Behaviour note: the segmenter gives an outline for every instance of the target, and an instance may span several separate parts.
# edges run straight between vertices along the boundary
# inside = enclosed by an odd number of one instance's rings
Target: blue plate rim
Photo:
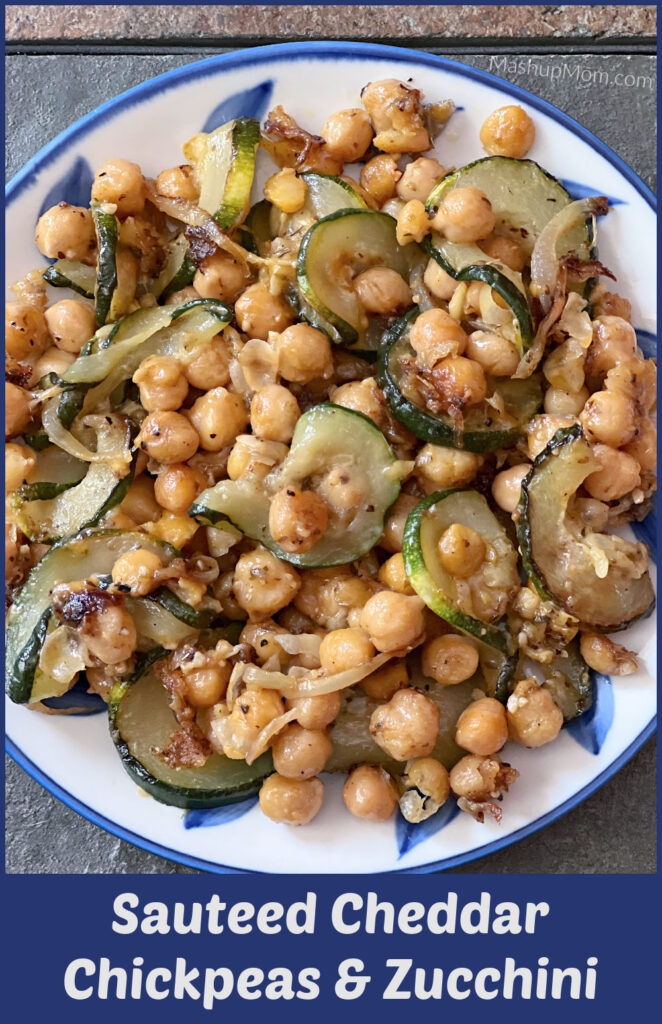
[[[212,56],[160,74],[114,97],[74,122],[43,147],[6,184],[6,203],[8,208],[32,182],[34,174],[44,168],[76,139],[84,137],[108,114],[112,116],[151,96],[175,87],[183,82],[211,75],[219,67],[243,67],[310,56],[325,58],[379,59],[406,62],[439,69],[486,84],[523,101],[551,118],[582,139],[619,171],[656,213],[657,201],[651,190],[619,155],[573,118],[519,86],[505,81],[490,73],[441,56],[419,52],[408,48],[369,43],[332,41],[275,44]],[[412,867],[379,872],[375,874],[425,873],[459,866],[508,846],[536,832],[561,817],[595,792],[619,770],[656,731],[655,716],[625,750],[588,784],[553,810],[505,837],[455,856]],[[63,789],[23,753],[12,740],[6,737],[5,750],[26,772],[66,806],[113,835],[149,852],[193,868],[214,873],[268,873],[226,866],[190,856],[153,842],[126,829],[95,811]]]

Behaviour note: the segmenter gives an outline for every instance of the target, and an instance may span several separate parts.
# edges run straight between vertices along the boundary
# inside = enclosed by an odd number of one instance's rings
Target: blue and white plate
[[[434,56],[371,44],[312,43],[273,46],[215,57],[160,76],[113,99],[63,132],[20,171],[8,188],[8,284],[43,262],[33,243],[34,226],[41,211],[59,200],[87,204],[93,169],[113,156],[137,160],[149,176],[181,161],[180,143],[239,114],[261,117],[279,103],[305,127],[315,132],[332,111],[359,105],[360,89],[369,80],[391,77],[412,81],[430,100],[451,97],[459,108],[436,145],[442,164],[459,166],[481,155],[478,131],[487,114],[505,103],[520,102],[536,123],[536,141],[530,156],[567,183],[574,194],[604,193],[612,198],[613,210],[600,227],[600,257],[619,277],[618,289],[632,301],[634,322],[645,345],[655,346],[655,199],[633,172],[599,140],[547,103],[488,74]],[[619,639],[640,654],[640,671],[623,679],[598,678],[595,709],[548,746],[534,752],[510,744],[505,755],[522,774],[503,804],[503,822],[479,824],[449,804],[435,817],[418,826],[408,826],[401,819],[378,825],[361,823],[346,812],[341,799],[342,778],[328,778],[323,809],[313,824],[300,830],[275,825],[262,816],[254,800],[214,812],[185,814],[146,797],[125,775],[108,737],[105,715],[42,716],[7,702],[7,738],[10,752],[33,776],[75,810],[113,833],[147,849],[193,866],[217,871],[242,869],[271,872],[372,872],[436,869],[455,865],[508,844],[540,828],[580,802],[623,765],[653,731],[655,711],[655,620],[641,621]],[[636,532],[650,542],[655,533],[651,517]],[[269,168],[263,163],[260,182]]]

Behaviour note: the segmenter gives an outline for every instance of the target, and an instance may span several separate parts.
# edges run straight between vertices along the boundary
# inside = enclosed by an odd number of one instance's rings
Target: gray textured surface
[[[655,742],[651,741],[607,784],[582,805],[535,836],[457,870],[463,872],[525,873],[530,872],[645,873],[656,871]],[[655,58],[643,56],[540,56],[522,58],[524,65],[498,64],[488,55],[464,54],[459,59],[521,85],[566,111],[605,141],[631,165],[649,185],[655,186]],[[11,175],[46,142],[74,120],[117,93],[159,73],[192,61],[190,53],[161,56],[14,56],[7,60],[7,175]],[[46,792],[8,758],[6,773],[6,867],[9,872],[69,873],[187,873],[189,869],[147,853],[117,839],[75,814]],[[627,86],[625,76],[633,76],[634,84]]]

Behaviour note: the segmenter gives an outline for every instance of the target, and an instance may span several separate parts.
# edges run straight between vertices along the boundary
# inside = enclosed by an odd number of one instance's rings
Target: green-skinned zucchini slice
[[[97,240],[97,260],[95,294],[95,319],[98,328],[115,319],[111,312],[113,297],[118,285],[117,252],[119,229],[117,218],[112,214],[103,211],[99,204],[93,202],[91,209]]]
[[[421,439],[439,445],[464,449],[477,453],[490,451],[514,444],[522,430],[542,405],[542,392],[539,374],[524,380],[513,380],[502,378],[488,378],[488,394],[491,398],[496,392],[503,402],[503,412],[486,402],[466,409],[462,429],[457,429],[450,417],[442,413],[436,414],[425,408],[424,401],[416,387],[415,375],[406,373],[407,365],[412,366],[415,354],[408,341],[410,329],[420,311],[416,307],[405,316],[396,321],[383,340],[378,357],[378,380],[393,414]]]
[[[572,500],[586,478],[601,467],[577,425],[557,432],[536,460],[522,485],[517,522],[518,542],[526,570],[541,597],[555,602],[589,628],[609,632],[622,628],[653,610],[655,598],[648,568],[649,555],[645,546],[633,543],[615,535],[599,534],[590,531],[572,511]]]
[[[570,643],[562,654],[555,656],[545,669],[546,680],[543,685],[551,694],[556,703],[561,709],[566,723],[571,721],[587,712],[592,707],[594,683],[593,675],[580,653],[579,643],[576,639]]]
[[[97,275],[95,267],[86,265],[79,261],[64,260],[58,260],[44,271],[43,278],[51,286],[61,288],[68,288],[88,299],[94,299]]]
[[[367,204],[350,184],[342,179],[332,175],[314,172],[307,172],[300,176],[307,186],[306,202],[304,207],[315,219],[320,220],[340,210],[354,209],[359,210],[368,210]]]
[[[299,418],[287,458],[265,478],[257,482],[245,477],[235,481],[225,479],[202,493],[191,508],[189,514],[208,526],[227,521],[243,534],[261,543],[283,560],[302,567],[319,567],[346,564],[368,552],[380,539],[387,510],[397,498],[400,489],[397,458],[381,432],[366,416],[330,403],[325,403],[314,407]],[[328,528],[325,534],[307,553],[293,554],[285,551],[271,538],[268,525],[270,500],[273,495],[287,485],[301,486],[305,480],[306,489],[315,490],[331,469],[345,469],[357,482],[366,498],[342,516],[330,510]]]
[[[158,751],[163,750],[179,727],[170,707],[167,691],[152,673],[148,672],[136,680],[117,684],[112,690],[109,705],[109,720],[112,739],[125,769],[133,781],[160,802],[186,809],[214,807],[245,799],[258,791],[262,782],[273,770],[271,753],[264,754],[249,767],[243,760],[234,760],[214,753],[201,768],[170,768],[159,756]]]
[[[239,224],[247,211],[255,167],[255,156],[260,137],[260,128],[257,120],[240,117],[221,126],[210,134],[199,133],[182,146],[185,157],[194,166],[200,191],[198,206],[212,216],[222,230],[229,230]]]
[[[150,291],[156,296],[161,304],[165,303],[170,296],[191,284],[198,267],[191,257],[189,243],[186,237],[182,232],[169,244],[164,267],[159,276],[150,287]]]

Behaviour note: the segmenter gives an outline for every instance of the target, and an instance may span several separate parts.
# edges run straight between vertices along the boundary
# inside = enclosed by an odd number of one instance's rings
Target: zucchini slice
[[[512,640],[505,628],[495,624],[505,613],[510,597],[520,584],[516,552],[505,531],[489,508],[486,499],[476,491],[447,490],[430,495],[414,508],[407,519],[403,539],[403,554],[407,575],[413,587],[429,608],[452,625],[505,655],[512,654]],[[456,523],[470,527],[481,535],[487,547],[487,559],[475,574],[464,580],[457,580],[443,568],[437,553],[438,542],[447,528]]]
[[[92,300],[95,296],[96,279],[97,275],[94,267],[83,264],[77,261],[63,260],[58,260],[43,272],[43,279],[51,286],[61,288],[68,288],[88,299]]]
[[[396,241],[396,221],[386,214],[365,209],[341,209],[310,226],[303,238],[297,258],[297,278],[299,291],[304,301],[337,331],[343,343],[360,348],[369,326],[369,321],[351,284],[351,277],[370,267],[385,266],[396,271],[408,280],[412,264],[420,254],[420,248],[413,244],[402,248]]]
[[[160,802],[185,809],[213,807],[242,800],[258,792],[262,781],[273,772],[271,753],[264,754],[249,767],[243,760],[234,760],[214,753],[201,768],[171,768],[158,755],[179,727],[169,706],[167,691],[152,673],[146,673],[135,681],[119,683],[112,689],[109,704],[109,720],[111,736],[124,767],[132,781]]]
[[[543,687],[548,690],[563,713],[565,724],[587,712],[592,707],[594,683],[593,675],[580,653],[579,643],[576,639],[568,645],[563,655],[557,655],[546,668],[547,677]]]
[[[150,291],[157,297],[160,303],[164,304],[171,295],[191,284],[198,267],[191,257],[189,243],[186,237],[182,232],[169,244],[165,264],[159,276],[150,287]]]
[[[414,374],[406,375],[407,362],[414,359],[415,354],[409,343],[409,332],[421,310],[416,307],[395,323],[381,343],[378,360],[378,380],[393,414],[420,439],[439,445],[481,453],[513,445],[523,429],[540,408],[543,397],[539,374],[524,380],[513,380],[502,378],[488,378],[489,396],[498,395],[503,403],[503,413],[485,401],[466,410],[461,431],[457,429],[449,415],[433,413],[425,408],[423,399],[417,391]]]
[[[624,628],[635,620],[652,612],[655,598],[648,568],[648,558],[642,559],[642,546],[613,535],[592,533],[572,512],[573,496],[586,478],[600,467],[578,425],[557,432],[535,462],[522,484],[517,523],[518,542],[526,570],[541,597],[555,602],[591,629],[609,632]]]
[[[212,215],[221,229],[227,231],[239,224],[247,210],[254,175],[256,151],[260,140],[260,129],[258,120],[240,117],[221,126],[210,134],[200,133],[188,141],[182,148],[185,156],[194,167],[200,188],[199,207]]]
[[[264,545],[282,560],[301,567],[322,567],[346,564],[359,558],[377,543],[382,533],[385,514],[398,496],[400,488],[397,459],[383,435],[371,420],[361,414],[330,403],[325,403],[314,407],[300,417],[295,428],[290,451],[282,464],[257,483],[249,479],[223,480],[201,494],[188,512],[200,522],[211,526],[227,521],[243,534]],[[268,524],[271,497],[285,486],[305,484],[306,489],[316,489],[331,469],[346,469],[349,476],[354,478],[365,496],[359,504],[344,514],[330,512],[327,532],[307,553],[294,554],[284,551],[270,536]]]
[[[7,614],[6,653],[6,688],[9,696],[15,703],[24,703],[30,700],[41,650],[52,613],[49,595],[55,583],[85,579],[101,573],[110,573],[117,558],[128,551],[142,547],[155,552],[167,564],[177,554],[176,549],[145,534],[108,530],[85,530],[75,537],[67,538],[53,545],[33,569]]]
[[[118,284],[118,275],[116,257],[118,243],[119,229],[117,218],[112,214],[103,212],[99,204],[93,203],[91,209],[97,240],[97,261],[95,291],[95,319],[98,328],[115,318],[111,317],[111,307],[113,296]]]
[[[304,207],[317,221],[341,210],[353,209],[364,210],[368,209],[367,205],[350,183],[338,177],[327,174],[312,172],[308,172],[300,175],[307,187],[306,203]]]

